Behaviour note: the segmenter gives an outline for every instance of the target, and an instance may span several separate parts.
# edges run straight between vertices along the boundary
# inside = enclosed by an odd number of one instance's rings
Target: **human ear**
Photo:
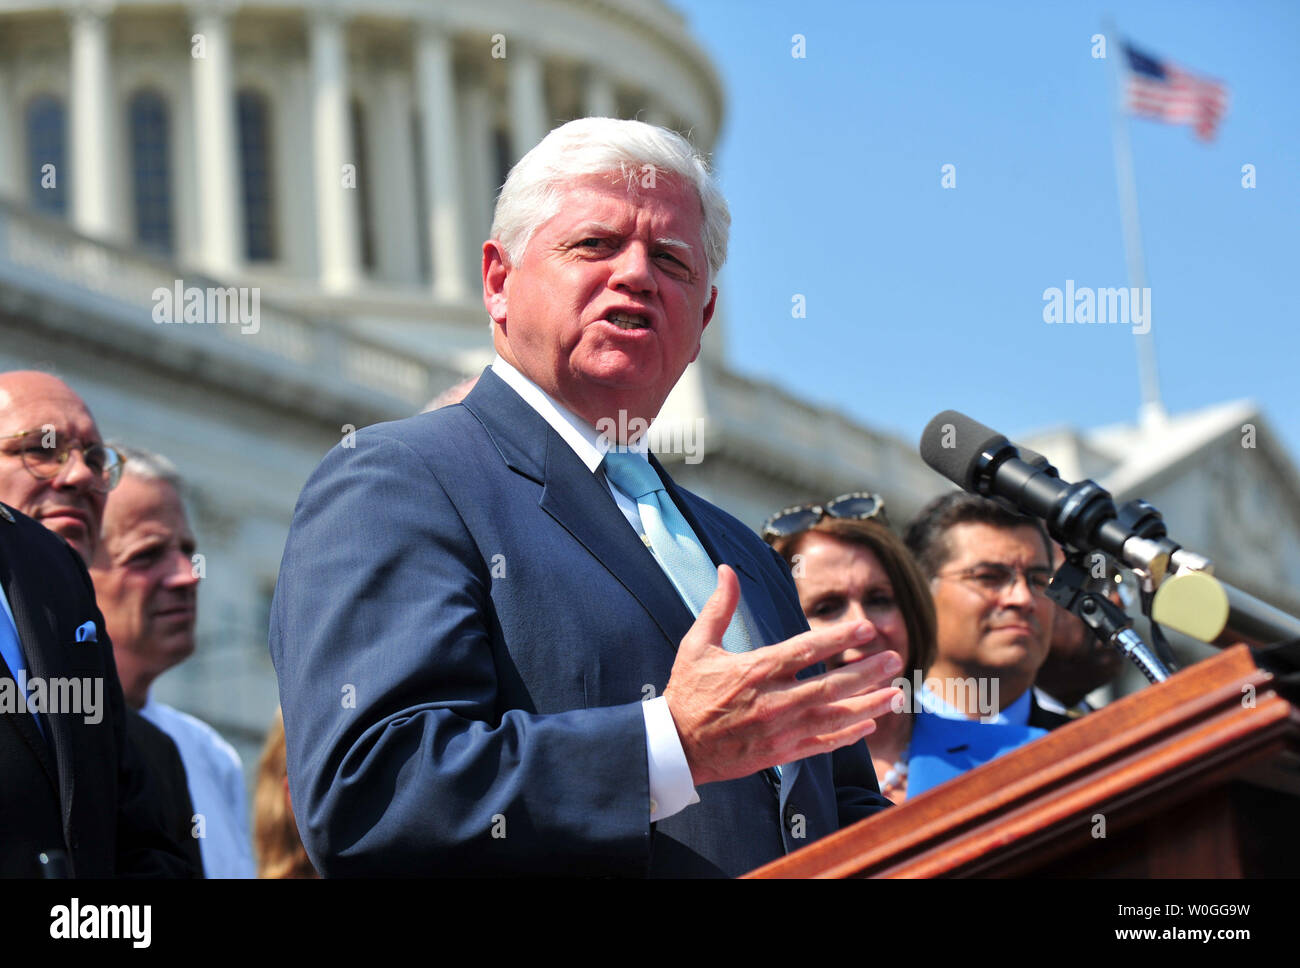
[[[507,319],[507,283],[511,268],[508,256],[503,245],[497,240],[488,240],[483,244],[481,269],[483,284],[483,298],[485,307],[493,321],[499,325],[504,326]]]
[[[701,331],[701,338],[704,331],[713,317],[715,310],[718,291],[716,286],[712,286],[709,300],[703,309]],[[696,348],[691,360],[692,364],[697,359],[701,350],[701,343],[697,342]]]

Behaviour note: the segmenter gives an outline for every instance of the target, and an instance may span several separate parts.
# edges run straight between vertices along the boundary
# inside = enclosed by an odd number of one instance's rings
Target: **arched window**
[[[276,254],[272,191],[273,179],[270,113],[266,96],[257,90],[245,89],[237,93],[237,120],[239,135],[239,159],[242,178],[242,197],[244,217],[245,256],[249,262],[275,259]]]
[[[142,246],[167,254],[173,251],[172,187],[170,156],[170,117],[168,107],[162,95],[155,91],[145,90],[132,95],[128,108],[136,236]]]
[[[353,98],[350,104],[350,114],[353,154],[353,162],[356,167],[357,210],[361,263],[367,269],[374,270],[376,262],[373,225],[373,212],[370,188],[371,181],[368,163],[369,155],[363,106],[359,99]]]
[[[68,193],[66,183],[67,128],[65,107],[62,100],[54,95],[44,94],[33,97],[28,103],[25,120],[29,187],[32,206],[36,210],[59,216],[66,216]]]

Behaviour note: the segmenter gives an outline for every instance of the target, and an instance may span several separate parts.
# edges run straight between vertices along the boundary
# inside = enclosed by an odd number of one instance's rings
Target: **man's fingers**
[[[868,719],[841,730],[807,738],[792,759],[803,758],[815,755],[828,753],[863,740],[875,732],[876,725],[874,720]]]
[[[825,707],[808,720],[809,732],[798,745],[800,757],[825,753],[860,740],[875,731],[877,719],[892,714],[897,699],[903,695],[901,689],[889,687],[846,699]]]
[[[833,702],[840,699],[864,694],[893,680],[902,670],[902,658],[897,652],[886,651],[874,654],[864,659],[858,660],[811,678],[797,681],[792,688],[796,694],[803,693],[800,698],[810,702]]]
[[[840,717],[834,724],[835,728],[847,727],[866,718],[874,720],[883,716],[895,714],[896,700],[904,697],[903,690],[897,687],[889,686],[860,695],[841,700],[828,707],[830,717]]]
[[[718,583],[715,590],[701,610],[687,637],[695,640],[719,646],[740,600],[739,583],[734,571],[726,564],[718,566]]]
[[[788,711],[803,718],[801,725],[805,730],[825,730],[828,720],[839,714],[841,720],[835,724],[835,729],[863,715],[873,717],[891,712],[889,703],[897,697],[902,701],[902,689],[885,685],[895,678],[902,668],[902,658],[895,652],[883,652],[822,674],[788,684],[782,690]]]
[[[873,640],[876,636],[875,627],[869,622],[864,621],[855,623],[843,622],[803,633],[767,649],[769,659],[775,659],[777,666],[775,673],[778,677],[791,677],[809,666],[833,656],[850,648],[861,646]]]

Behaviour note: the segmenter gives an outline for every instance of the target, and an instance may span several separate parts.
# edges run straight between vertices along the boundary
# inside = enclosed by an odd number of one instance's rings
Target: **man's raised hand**
[[[738,578],[729,566],[721,565],[717,587],[681,643],[664,693],[696,785],[750,775],[772,766],[831,751],[861,740],[875,730],[875,717],[891,714],[891,704],[903,693],[896,687],[879,687],[901,672],[902,660],[895,652],[883,652],[804,680],[795,679],[797,672],[855,646],[860,647],[876,636],[870,622],[840,624],[803,633],[778,644],[739,654],[725,652],[720,643],[740,599]]]

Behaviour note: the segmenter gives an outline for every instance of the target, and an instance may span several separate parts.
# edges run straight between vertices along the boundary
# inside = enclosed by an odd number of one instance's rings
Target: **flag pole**
[[[1113,139],[1120,208],[1130,287],[1140,293],[1147,288],[1137,202],[1137,194],[1132,154],[1124,105],[1124,85],[1119,61],[1124,56],[1119,35],[1112,22],[1108,20],[1102,25],[1107,41],[1107,59],[1111,64]],[[1160,426],[1167,418],[1161,398],[1154,346],[1154,329],[1149,299],[1146,303],[1148,326],[1147,332],[1136,336],[1141,397],[1140,425],[1144,427]],[[1130,300],[1130,313],[1133,309],[1134,300]]]

